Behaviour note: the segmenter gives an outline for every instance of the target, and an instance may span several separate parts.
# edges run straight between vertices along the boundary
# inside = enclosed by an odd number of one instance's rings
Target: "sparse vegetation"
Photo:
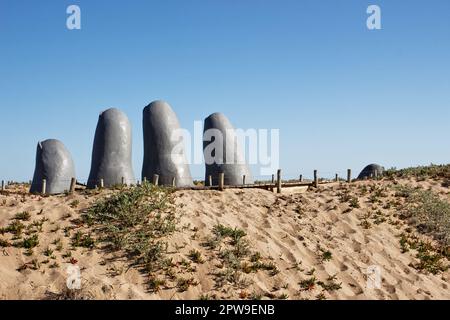
[[[299,286],[300,284],[300,288],[305,291],[309,291],[313,290],[316,286],[317,282],[316,276],[315,278],[314,276],[307,279],[300,281]]]
[[[123,188],[120,192],[99,201],[83,216],[84,221],[88,223],[101,236],[98,241],[104,242],[113,250],[123,250],[129,258],[132,258],[132,264],[141,267],[151,275],[158,270],[169,270],[170,264],[165,258],[168,246],[164,238],[172,234],[176,229],[177,220],[175,213],[175,208],[171,190],[154,186],[146,182],[139,187]]]
[[[0,247],[2,248],[11,246],[12,245],[8,242],[10,241],[5,240],[1,238],[0,239]]]
[[[76,247],[93,248],[95,245],[95,241],[91,236],[90,234],[84,234],[80,231],[78,231],[74,236],[72,240],[72,244],[75,248]]]
[[[319,259],[321,262],[328,261],[332,259],[332,255],[331,251],[327,250],[325,250],[319,247],[318,249],[320,253],[318,255]]]
[[[334,299],[353,294],[374,298],[375,292],[369,293],[361,287],[361,277],[349,279],[344,274],[356,271],[351,259],[359,259],[365,263],[374,250],[383,258],[405,253],[401,260],[395,259],[385,265],[386,271],[398,270],[408,283],[420,272],[427,287],[418,286],[416,298],[429,296],[442,297],[440,286],[430,286],[446,280],[450,257],[449,240],[450,193],[447,189],[450,178],[443,178],[444,169],[404,172],[401,179],[395,174],[384,176],[379,179],[321,186],[320,195],[313,193],[284,193],[280,195],[267,193],[267,199],[259,195],[263,190],[255,191],[258,201],[250,211],[239,211],[241,203],[233,203],[230,199],[251,203],[252,192],[228,190],[224,192],[205,191],[213,199],[204,206],[189,208],[191,201],[202,201],[204,195],[191,197],[191,191],[180,190],[175,193],[171,190],[147,184],[137,187],[118,186],[116,190],[80,191],[66,198],[57,196],[45,199],[38,195],[33,196],[33,205],[28,204],[20,194],[3,201],[4,207],[0,205],[7,218],[0,229],[0,253],[19,257],[15,266],[25,276],[32,270],[39,270],[35,275],[52,275],[67,264],[87,266],[91,255],[86,249],[97,248],[93,258],[99,258],[99,268],[108,277],[120,277],[95,293],[108,298],[123,277],[135,276],[126,269],[137,267],[144,277],[139,276],[139,285],[144,284],[144,292],[156,294],[160,297],[181,298],[197,297],[202,300],[219,299],[302,299]],[[393,298],[389,280],[378,293],[384,298]],[[58,212],[50,210],[44,216],[41,208],[57,202],[60,197],[63,205],[57,204]],[[391,248],[393,231],[400,245]],[[258,215],[253,226],[251,213],[254,208]],[[100,199],[87,209],[84,205],[96,199]],[[175,198],[180,205],[180,214],[176,211]],[[129,297],[139,297],[142,293],[135,295],[134,288]],[[210,221],[219,221],[224,224],[210,225]],[[404,288],[398,287],[397,293],[402,296]],[[436,180],[418,181],[433,176]],[[337,272],[337,276],[328,276],[329,272]],[[201,216],[211,207],[206,218]],[[45,225],[46,216],[52,220]],[[201,280],[202,287],[194,288]],[[344,285],[345,292],[338,294]],[[82,207],[77,199],[82,199]]]
[[[24,212],[20,212],[15,215],[14,218],[16,220],[29,221],[31,217],[31,214],[27,211],[22,211]]]
[[[31,249],[35,247],[39,244],[39,240],[38,235],[34,234],[34,235],[25,238],[21,241],[16,243],[17,248],[18,247],[21,247],[27,249]]]
[[[150,291],[156,293],[160,291],[161,287],[166,285],[166,281],[157,277],[153,276],[151,276],[148,283]]]
[[[429,242],[421,240],[416,236],[405,234],[407,233],[403,233],[399,235],[400,239],[400,243],[401,249],[403,253],[407,252],[411,250],[415,250],[418,261],[417,263],[412,263],[410,266],[418,270],[435,274],[445,271],[449,268],[448,262],[444,262],[449,258],[443,252],[436,248]]]
[[[194,263],[198,263],[200,264],[204,262],[204,261],[200,252],[201,251],[195,250],[191,250],[189,253],[189,257]]]
[[[392,168],[384,172],[384,176],[391,179],[396,178],[405,178],[414,177],[421,180],[432,178],[431,179],[443,178],[446,179],[450,179],[450,164],[444,165],[436,165],[432,164],[428,166],[423,166],[408,168],[397,170],[396,168]]]
[[[22,232],[25,228],[25,226],[22,222],[15,220],[14,220],[5,228],[0,229],[0,234],[10,233],[14,235],[15,235],[16,238],[19,238],[21,236]]]
[[[402,208],[401,218],[408,220],[408,222],[416,227],[421,232],[432,236],[443,246],[443,250],[446,251],[450,245],[450,203],[447,201],[442,199],[431,191],[420,189],[416,189],[404,186],[397,187],[397,195],[401,197],[405,198],[405,203]]]
[[[341,283],[337,283],[336,281],[336,277],[335,275],[333,276],[328,277],[327,282],[319,281],[316,283],[320,286],[324,289],[324,290],[329,292],[338,290],[342,288]]]
[[[79,203],[79,200],[73,200],[69,205],[70,207],[74,209],[74,208],[78,207]]]
[[[179,292],[183,292],[188,290],[190,286],[197,286],[198,284],[198,282],[193,278],[185,278],[181,277],[177,279],[177,287]]]
[[[53,250],[48,247],[44,250],[43,254],[48,257],[52,256],[53,254]]]

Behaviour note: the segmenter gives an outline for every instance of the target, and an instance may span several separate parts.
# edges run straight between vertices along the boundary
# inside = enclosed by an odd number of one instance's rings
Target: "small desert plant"
[[[72,244],[75,248],[76,247],[93,248],[95,245],[95,240],[88,234],[84,234],[80,231],[78,231],[74,236],[72,240]]]
[[[322,249],[319,246],[319,252],[320,250],[319,257],[320,261],[325,262],[323,261],[328,261],[332,259],[332,255],[331,251]]]
[[[316,285],[317,281],[318,280],[314,277],[310,277],[310,278],[300,281],[300,283],[299,284],[301,289],[305,291],[309,291],[314,289]]]
[[[338,283],[334,280],[336,280],[336,276],[329,276],[326,283],[321,281],[318,281],[317,284],[322,287],[325,291],[333,291],[338,290],[342,288],[341,283]]]
[[[185,278],[181,277],[177,279],[177,287],[179,292],[183,292],[188,290],[190,286],[196,286],[198,285],[198,281],[197,283],[194,278]]]
[[[360,225],[365,229],[369,229],[371,228],[371,224],[369,220],[366,218],[365,218],[361,221]]]
[[[239,242],[241,238],[245,237],[246,235],[245,231],[241,230],[241,229],[226,227],[220,224],[214,226],[213,231],[213,233],[218,237],[222,238],[229,237],[232,239],[232,243],[233,245]]]
[[[48,257],[52,256],[53,252],[53,250],[48,247],[44,250],[43,254]]]
[[[36,234],[29,237],[24,238],[23,240],[17,243],[17,246],[22,247],[26,249],[31,249],[35,247],[39,244],[39,240],[38,235],[37,236]]]
[[[289,295],[285,293],[280,294],[277,298],[279,300],[287,300],[289,297]]]
[[[79,203],[79,200],[74,200],[68,205],[72,208],[74,208],[78,207]]]
[[[0,239],[0,247],[2,248],[4,247],[8,247],[12,245],[8,242],[8,241],[1,238]]]
[[[316,300],[326,300],[326,297],[324,293],[322,292],[317,295],[316,296]]]
[[[202,257],[201,252],[197,250],[191,250],[189,253],[189,257],[194,263],[198,263],[200,264],[204,262],[203,258]]]
[[[351,197],[349,201],[349,206],[352,208],[360,208],[360,204],[359,203],[358,198],[354,197]]]
[[[31,214],[29,212],[25,211],[21,212],[20,212],[15,215],[14,218],[16,220],[29,221],[31,217]]]
[[[12,234],[18,237],[23,233],[21,232],[25,229],[25,225],[22,222],[18,221],[14,220],[16,221],[12,221],[7,227],[1,229],[0,232],[2,234],[7,233],[7,232]]]
[[[160,291],[161,287],[166,285],[166,281],[164,279],[160,279],[152,276],[149,280],[149,283],[148,283],[150,291],[156,293]]]
[[[249,296],[248,298],[251,300],[261,300],[263,296],[263,294],[261,292],[253,291]]]
[[[59,238],[57,239],[56,239],[51,243],[56,246],[56,251],[61,251],[63,248],[63,244],[61,239]]]

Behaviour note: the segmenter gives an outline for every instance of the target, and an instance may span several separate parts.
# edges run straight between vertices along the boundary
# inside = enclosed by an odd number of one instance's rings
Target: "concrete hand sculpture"
[[[250,170],[245,162],[245,158],[242,153],[236,137],[234,128],[226,116],[221,113],[214,113],[205,119],[204,124],[204,129],[203,144],[206,169],[205,176],[206,185],[209,185],[209,176],[212,176],[212,185],[218,185],[218,177],[219,173],[224,173],[224,185],[242,185],[244,174],[246,178],[246,183],[252,184],[253,181]]]
[[[91,168],[87,186],[89,188],[94,188],[100,184],[100,180],[102,179],[105,187],[109,187],[123,183],[128,184],[135,184],[135,179],[132,167],[132,139],[131,126],[127,116],[122,111],[112,108],[105,111],[100,114],[95,134],[93,147]]]
[[[154,101],[144,108],[143,113],[144,156],[142,171],[142,180],[147,179],[151,181],[155,174],[159,176],[159,185],[172,185],[174,182],[177,187],[193,186],[193,183],[188,163],[186,159],[178,118],[168,103],[161,101]]]
[[[381,166],[377,164],[371,164],[367,166],[362,170],[357,179],[360,180],[361,180],[365,178],[374,178],[382,175],[384,171],[384,167]]]
[[[58,194],[63,193],[69,190],[72,178],[75,178],[75,170],[73,161],[71,155],[62,142],[54,139],[50,139],[37,143],[36,164],[30,192],[33,193],[39,193],[43,192],[43,180],[46,180],[45,194]]]

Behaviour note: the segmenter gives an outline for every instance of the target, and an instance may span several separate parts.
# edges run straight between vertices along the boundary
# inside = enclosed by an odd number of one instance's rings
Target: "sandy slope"
[[[46,219],[39,234],[39,245],[30,257],[25,255],[25,250],[13,247],[0,248],[0,299],[35,299],[50,298],[65,291],[66,269],[69,264],[80,266],[83,286],[77,298],[114,299],[198,299],[201,295],[216,298],[233,299],[258,297],[275,298],[285,294],[291,299],[450,299],[449,283],[450,270],[434,275],[420,272],[409,265],[416,261],[413,251],[402,253],[398,236],[407,226],[395,216],[395,209],[383,209],[383,203],[395,200],[392,192],[376,208],[359,192],[361,185],[388,185],[388,181],[378,182],[365,181],[351,184],[333,184],[321,187],[317,190],[287,190],[281,195],[262,190],[192,191],[176,191],[176,202],[180,207],[178,211],[181,218],[178,230],[169,240],[169,254],[177,264],[174,270],[177,277],[193,278],[195,283],[183,293],[170,281],[155,294],[148,290],[148,276],[129,264],[125,259],[104,251],[99,247],[93,250],[82,248],[71,249],[70,237],[78,227],[77,220],[80,213],[102,195],[90,195],[80,192],[70,196],[40,197],[17,193],[0,194],[0,227],[6,227],[17,212],[28,211],[32,220]],[[218,223],[245,230],[252,252],[260,252],[265,261],[272,261],[280,272],[275,274],[262,270],[247,274],[243,273],[239,284],[225,283],[217,287],[216,271],[221,267],[217,252],[202,245],[211,234],[212,227]],[[317,284],[306,290],[302,289],[301,282],[311,278],[328,283],[330,277],[335,276],[334,282],[341,285],[340,289],[327,291]],[[380,267],[382,280],[380,289],[367,288],[367,268],[374,265]],[[438,181],[405,181],[401,182],[433,189],[444,198],[449,199],[448,188],[443,188]],[[381,211],[386,221],[363,228],[364,215],[376,209]],[[345,189],[359,198],[360,208],[349,209],[349,204],[340,202],[339,196]],[[188,253],[193,249],[201,251],[204,262],[186,264]],[[37,271],[31,263],[26,270],[16,271],[19,267],[34,260],[38,262]],[[54,250],[53,257],[44,256],[43,252],[48,246]],[[58,252],[53,242],[60,238],[63,248]],[[331,252],[331,259],[323,262],[322,257],[325,251]],[[65,236],[64,227],[74,228],[69,237]],[[11,241],[11,235],[5,233],[1,238]],[[72,249],[72,257],[62,257]],[[80,201],[77,206],[72,205],[74,200]]]

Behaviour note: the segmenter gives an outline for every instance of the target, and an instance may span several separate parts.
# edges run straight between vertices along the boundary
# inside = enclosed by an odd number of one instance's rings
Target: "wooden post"
[[[222,191],[224,190],[224,173],[219,173],[219,190]]]
[[[246,177],[247,176],[243,175],[243,185],[247,184],[246,183]]]
[[[143,177],[143,182],[142,180],[143,184],[145,184],[147,183],[147,178],[145,177]]]
[[[274,174],[272,174],[272,184],[274,184],[275,180]]]
[[[176,179],[177,178],[173,177],[172,182],[172,186],[175,187],[176,187]]]
[[[303,180],[303,178],[302,173],[299,177],[299,182],[302,182]]]
[[[71,178],[70,189],[69,188],[69,193],[72,194],[75,192],[76,183],[76,179],[75,178]]]
[[[125,178],[123,177],[122,176],[121,181],[122,186],[125,186]]]
[[[278,169],[277,174],[277,193],[281,193],[281,169]]]
[[[100,188],[103,189],[104,187],[104,179],[100,179]],[[122,180],[122,184],[123,186],[123,182]]]
[[[46,193],[46,179],[43,179],[42,182],[42,194],[45,195]]]
[[[335,178],[335,182],[338,182],[339,181],[339,177],[337,173],[336,172]]]
[[[5,182],[3,179],[1,185],[1,190],[4,191],[5,191]]]
[[[314,170],[314,185],[317,189],[318,185],[318,177],[317,172],[318,174],[317,170]]]
[[[351,169],[347,169],[347,182],[350,183],[351,183]]]
[[[212,175],[209,175],[208,178],[209,182],[208,180],[209,184],[210,188],[213,184],[212,179]]]
[[[159,182],[159,175],[155,174],[153,176],[153,185],[157,186]]]

